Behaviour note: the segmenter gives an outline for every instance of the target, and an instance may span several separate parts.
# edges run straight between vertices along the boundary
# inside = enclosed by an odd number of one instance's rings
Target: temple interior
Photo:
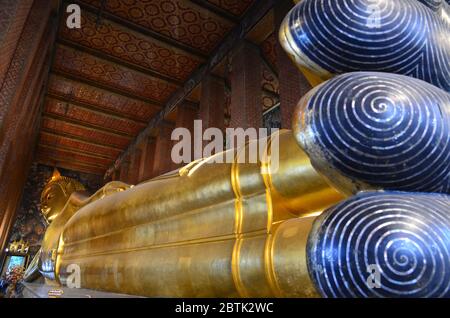
[[[336,205],[371,199],[372,190],[402,191],[441,216],[442,246],[444,261],[438,272],[448,282],[450,275],[450,231],[449,201],[450,185],[449,123],[450,113],[450,45],[432,38],[432,32],[402,41],[398,39],[380,49],[389,52],[376,58],[377,50],[356,51],[367,43],[360,39],[354,56],[343,46],[359,35],[329,44],[325,38],[331,24],[352,21],[348,12],[326,21],[319,11],[341,9],[333,4],[350,2],[356,6],[368,1],[324,0],[0,0],[0,277],[4,279],[19,267],[28,282],[21,297],[53,296],[71,282],[72,264],[81,269],[81,287],[99,296],[197,297],[266,297],[369,296],[392,296],[396,286],[359,292],[362,288],[335,291],[333,283],[326,284],[314,262],[320,260],[319,249],[329,243],[321,233],[334,233],[331,217],[341,211]],[[174,131],[189,132],[189,145],[203,147],[210,139],[203,136],[210,127],[226,135],[227,129],[266,129],[275,134],[280,150],[278,171],[261,172],[265,163],[248,164],[239,162],[240,149],[231,162],[208,165],[203,152],[190,151],[184,162],[173,161]],[[438,0],[444,21],[420,0],[400,0],[387,2],[394,7],[386,12],[404,11],[415,19],[420,14],[440,21],[435,32],[449,38],[450,5]],[[437,46],[438,58],[421,55],[427,66],[394,51],[403,42],[426,41]],[[433,133],[424,128],[422,138],[433,142],[425,143],[401,124],[381,125],[399,115],[398,124],[412,113],[427,114],[409,121],[420,127],[434,127]],[[372,103],[360,113],[347,111],[356,108],[365,83],[381,83]],[[346,92],[354,104],[335,112],[320,111],[328,104],[348,103],[332,91]],[[391,138],[378,131],[395,133],[399,151],[406,156],[398,163],[391,144],[381,143]],[[449,286],[431,291],[424,287],[419,295],[450,296]],[[407,244],[407,238],[398,249],[408,255],[427,249]],[[211,159],[230,148],[229,139],[222,139],[223,149],[213,149]],[[265,150],[273,164],[275,141],[271,138]],[[332,124],[319,124],[329,113],[340,118]],[[404,238],[393,238],[391,243],[380,243],[387,251]],[[356,71],[378,71],[363,79]],[[365,120],[374,122],[372,132],[366,132]],[[316,32],[311,23],[319,21],[324,29]],[[402,194],[392,194],[388,202],[403,199]],[[329,31],[335,37],[346,37],[346,32]],[[399,82],[406,83],[394,92],[388,90]],[[1,288],[2,295],[22,293]],[[413,44],[398,49],[411,54]],[[427,158],[421,159],[422,149],[429,149]],[[329,217],[315,218],[327,209]],[[390,274],[385,265],[380,263],[381,272]],[[407,260],[395,270],[402,272]],[[405,98],[415,101],[404,107]],[[431,275],[426,277],[430,282],[439,279]],[[318,221],[327,232],[318,231]],[[294,246],[303,248],[297,255]],[[414,136],[402,142],[406,134]]]
[[[252,127],[282,128],[290,126],[290,112],[302,94],[311,88],[309,83],[295,68],[278,43],[277,31],[282,20],[293,4],[291,0],[251,7],[258,1],[133,1],[131,5],[126,1],[20,1],[13,0],[1,2],[2,28],[0,40],[2,56],[1,82],[2,92],[3,143],[2,148],[1,237],[2,265],[7,259],[6,249],[15,244],[23,244],[27,263],[39,249],[47,225],[39,211],[39,198],[45,184],[51,176],[55,167],[65,176],[76,178],[93,193],[112,179],[135,185],[178,168],[170,159],[172,144],[170,134],[174,128],[183,127],[193,130],[194,119],[202,119],[203,128]],[[81,28],[68,29],[66,6],[73,2],[81,7]],[[279,78],[291,73],[296,74],[295,81],[280,83]],[[285,96],[285,116],[280,110],[280,90]]]

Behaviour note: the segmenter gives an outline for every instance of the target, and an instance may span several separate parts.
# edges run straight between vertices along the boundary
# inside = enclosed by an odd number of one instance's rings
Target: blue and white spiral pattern
[[[312,91],[300,101],[294,123],[294,132],[298,142],[308,154],[313,165],[339,189],[347,193],[356,193],[361,190],[386,189],[404,191],[449,193],[450,167],[450,94],[420,80],[400,75],[372,72],[356,72],[337,76]]]
[[[295,58],[297,64],[305,66],[323,77],[355,71],[380,71],[405,75],[421,79],[450,92],[450,27],[441,16],[415,0],[303,0],[288,14],[280,30],[280,40],[285,50]],[[436,4],[440,1],[426,1],[429,5]]]
[[[422,3],[431,9],[436,12],[442,7],[443,3],[444,0],[417,0]]]
[[[310,234],[307,248],[308,264],[310,275],[318,291],[325,297],[450,297],[450,196],[438,194],[400,193],[388,193],[362,193],[328,210],[317,219]],[[379,272],[378,284],[375,276],[370,275]]]

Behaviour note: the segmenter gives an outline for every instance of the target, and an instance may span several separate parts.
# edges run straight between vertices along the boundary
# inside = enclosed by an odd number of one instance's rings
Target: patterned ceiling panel
[[[236,22],[255,1],[250,0],[79,0],[87,4],[82,13],[82,29],[69,29],[64,26],[65,19],[62,19],[45,106],[37,156],[49,162],[75,166],[81,170],[92,169],[99,172],[110,166],[120,153],[156,114],[172,95],[191,75],[234,27]],[[265,110],[277,104],[278,80],[274,73],[276,61],[276,36],[271,34],[262,44],[262,50],[269,65],[264,71],[262,84],[263,92],[262,104]],[[227,90],[226,124],[229,125],[231,94]],[[169,121],[175,121],[177,112],[173,111],[164,118]],[[192,92],[188,99],[199,100],[199,90]],[[99,9],[97,16],[95,8]]]
[[[83,163],[96,165],[104,167],[108,167],[113,161],[113,159],[107,159],[91,157],[86,155],[80,154],[75,153],[59,149],[47,148],[40,145],[38,147],[38,154],[45,157],[49,158],[53,158],[58,161],[65,161],[69,162],[73,161],[78,162],[83,162]]]
[[[95,57],[86,53],[63,46],[59,45],[57,48],[53,69],[82,77],[108,86],[126,92],[130,92],[135,95],[162,103],[164,103],[177,88],[175,85],[127,68]]]
[[[268,61],[275,70],[277,70],[277,36],[273,32],[266,40],[262,42],[261,46],[262,52],[267,61]]]
[[[60,76],[55,75],[51,75],[49,82],[48,92],[53,95],[59,96],[63,98],[69,99],[74,101],[99,107],[119,114],[123,114],[136,119],[148,122],[155,113],[160,109],[160,106],[153,105],[137,100],[133,99],[104,90],[91,86],[70,80]]]
[[[58,134],[59,133],[85,139],[91,142],[96,143],[103,145],[108,145],[122,149],[126,147],[130,142],[130,138],[125,137],[102,132],[84,127],[68,123],[63,121],[50,118],[44,117],[42,123],[42,129],[44,129]]]
[[[151,30],[157,32],[205,53],[211,52],[219,42],[233,27],[232,23],[198,6],[187,0],[145,0],[140,1],[128,0],[109,0],[105,2],[105,10],[115,15]],[[101,5],[101,0],[82,0],[100,9]]]
[[[208,2],[217,6],[227,11],[236,16],[242,16],[245,11],[249,8],[253,1],[254,0],[207,0]]]
[[[202,61],[198,58],[185,53],[182,51],[163,44],[151,38],[125,28],[113,22],[103,19],[97,28],[96,25],[97,16],[83,10],[81,26],[82,24],[82,29],[70,29],[65,26],[65,19],[62,19],[60,30],[60,37],[64,38],[101,52],[154,71],[172,78],[182,81],[186,80],[191,73],[199,66]]]
[[[102,147],[97,145],[91,144],[84,142],[55,135],[43,132],[40,136],[40,140],[39,143],[45,145],[50,145],[48,146],[67,148],[77,150],[84,152],[102,155],[114,159],[120,154],[120,150],[117,150],[112,148]]]
[[[62,102],[52,98],[47,98],[45,109],[45,113],[47,113],[65,117],[75,120],[98,126],[107,128],[132,135],[135,135],[146,126],[145,124],[106,115],[99,112],[95,112],[66,102]]]

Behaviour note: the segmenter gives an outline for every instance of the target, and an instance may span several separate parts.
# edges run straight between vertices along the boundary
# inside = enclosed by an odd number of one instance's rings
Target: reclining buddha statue
[[[288,14],[280,29],[280,42],[300,70],[321,82],[301,99],[293,116],[292,131],[282,130],[269,137],[265,144],[266,160],[244,164],[239,158],[245,156],[253,141],[240,148],[227,150],[234,152],[234,163],[217,163],[216,157],[226,155],[222,153],[194,162],[178,170],[134,186],[118,182],[110,182],[91,197],[77,181],[59,176],[53,177],[42,192],[41,207],[50,223],[39,254],[27,272],[27,280],[33,280],[38,269],[48,284],[64,285],[70,273],[69,266],[75,263],[81,270],[81,288],[157,297],[450,297],[450,113],[450,28],[447,2],[436,0],[301,0]],[[278,147],[278,169],[270,169],[274,146]]]

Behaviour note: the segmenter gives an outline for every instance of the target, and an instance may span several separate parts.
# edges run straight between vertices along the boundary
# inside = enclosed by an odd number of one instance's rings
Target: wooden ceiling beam
[[[118,65],[124,67],[128,68],[154,78],[173,84],[180,87],[183,83],[179,80],[155,71],[127,61],[113,56],[80,44],[60,37],[57,40],[57,44],[63,45],[82,52],[89,54],[93,56],[107,61]]]
[[[216,15],[234,24],[240,23],[239,22],[239,18],[224,9],[217,6],[207,1],[203,0],[191,0],[189,1],[197,6],[207,10]]]
[[[39,145],[37,152],[41,157],[44,156],[50,160],[73,163],[82,164],[86,166],[94,167],[104,169],[109,165],[106,163],[97,162],[104,159],[97,158],[92,158],[79,153],[74,152],[70,152],[60,149],[50,147],[42,145]]]
[[[67,133],[57,130],[53,130],[41,127],[41,132],[43,132],[66,138],[71,139],[78,141],[83,142],[90,144],[106,147],[117,150],[121,151],[125,150],[123,148],[109,144],[103,143],[94,142],[92,139],[75,135]]]
[[[107,168],[94,166],[83,163],[68,162],[66,161],[52,158],[42,155],[38,155],[36,161],[37,163],[49,166],[56,166],[61,168],[70,170],[89,174],[93,174],[102,176]]]
[[[47,143],[41,141],[38,143],[38,147],[43,148],[45,148],[55,150],[60,150],[68,153],[79,154],[83,155],[84,156],[96,159],[111,160],[115,159],[110,156],[105,155],[95,154],[91,152],[84,151],[80,149],[69,147],[58,145],[51,145]]]
[[[105,169],[107,168],[103,165],[98,163],[87,162],[82,160],[76,160],[74,159],[75,158],[58,155],[60,156],[51,155],[47,154],[43,148],[39,149],[38,147],[37,156],[37,157],[44,158],[51,162],[54,161],[73,163],[79,165],[87,166],[101,169]]]
[[[200,84],[203,78],[219,64],[245,37],[270,10],[274,7],[276,0],[266,0],[262,1],[258,1],[249,9],[240,22],[226,37],[212,54],[206,63],[198,68],[185,83],[180,89],[176,91],[157,115],[150,120],[147,126],[130,144],[126,150],[122,153],[108,170],[105,175],[105,179],[109,177],[121,164],[123,160],[131,154],[139,144],[149,137],[151,132],[164,120],[164,118],[184,100],[196,86]]]
[[[94,142],[88,138],[84,138],[68,134],[62,132],[58,132],[53,130],[49,130],[44,128],[41,128],[41,134],[43,134],[54,137],[59,138],[65,139],[71,141],[79,142],[87,145],[97,147],[104,148],[107,150],[121,151],[124,149],[110,145],[100,144],[96,142]]]
[[[50,73],[59,76],[63,77],[70,80],[78,82],[98,88],[104,90],[120,95],[133,99],[137,100],[162,108],[161,102],[153,100],[134,94],[130,93],[129,91],[116,88],[112,87],[108,85],[91,80],[84,77],[72,74],[53,68]]]
[[[67,3],[74,3],[79,4],[82,9],[97,15],[101,11],[101,18],[103,18],[122,25],[127,28],[153,38],[165,44],[176,48],[194,56],[204,61],[208,58],[207,55],[199,50],[177,41],[169,37],[141,26],[125,19],[115,15],[109,12],[83,2],[78,0],[72,0]]]
[[[97,131],[103,133],[108,133],[114,135],[131,139],[135,136],[134,135],[119,131],[101,126],[102,125],[96,125],[77,120],[63,116],[50,113],[44,111],[43,116],[45,118],[49,118],[58,120],[69,123],[73,125],[79,126],[85,129],[88,129],[93,131]]]
[[[49,81],[47,82],[57,81],[64,81],[65,85],[69,85],[70,93],[65,93],[63,88],[63,91],[58,91],[58,88],[54,88],[50,85],[49,89],[46,90],[47,94],[51,96],[57,96],[63,98],[70,98],[75,100],[80,103],[84,103],[86,105],[91,105],[100,109],[110,109],[103,106],[97,106],[93,104],[90,104],[90,101],[79,101],[79,97],[75,96],[75,94],[71,91],[74,87],[82,90],[86,89],[92,94],[109,95],[113,94],[117,97],[124,100],[123,103],[137,103],[140,105],[144,104],[150,110],[155,113],[163,107],[159,102],[158,104],[150,103],[141,99],[129,97],[122,94],[117,94],[111,91],[100,88],[96,86],[92,86],[88,84],[77,81],[72,80],[64,76],[58,75],[57,71],[50,74]],[[116,112],[124,115],[121,116],[129,116],[135,118],[127,112],[120,112]]]
[[[74,97],[74,100],[66,96],[62,96],[57,94],[51,93],[47,93],[46,95],[48,98],[56,100],[61,102],[68,103],[87,110],[91,112],[106,116],[112,118],[120,120],[124,120],[139,124],[146,124],[147,122],[143,120],[138,119],[137,120],[135,116],[125,113],[118,112],[110,109],[99,106],[78,101]]]

